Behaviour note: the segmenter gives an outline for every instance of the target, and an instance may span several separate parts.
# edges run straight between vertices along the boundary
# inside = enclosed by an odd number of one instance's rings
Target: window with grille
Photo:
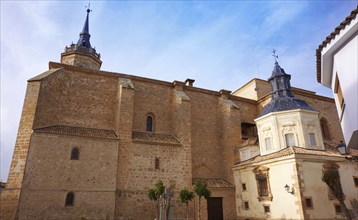
[[[266,213],[270,213],[270,206],[268,205],[264,205],[264,212]]]
[[[246,201],[244,203],[244,208],[245,210],[249,210],[249,203],[250,202]]]
[[[340,204],[335,204],[335,208],[336,214],[342,214],[342,208]]]

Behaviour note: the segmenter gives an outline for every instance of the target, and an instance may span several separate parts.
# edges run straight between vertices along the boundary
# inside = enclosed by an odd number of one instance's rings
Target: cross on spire
[[[276,64],[278,57],[278,55],[276,55],[276,51],[278,50],[273,49],[272,54],[273,58],[274,56],[275,62]]]
[[[88,6],[84,6],[87,8],[87,13],[89,13],[93,10],[90,9],[90,3],[89,1]]]

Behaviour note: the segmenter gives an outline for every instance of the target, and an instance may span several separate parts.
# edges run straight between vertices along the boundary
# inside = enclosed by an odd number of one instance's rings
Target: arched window
[[[147,113],[146,120],[146,131],[151,132],[155,131],[154,130],[155,120],[154,114],[150,113],[148,115]]]
[[[74,204],[74,202],[75,196],[73,192],[68,192],[70,193],[67,193],[65,201],[65,204],[66,208],[68,206],[73,206]]]
[[[326,119],[325,118],[321,118],[320,120],[320,124],[322,132],[323,139],[326,140],[330,140],[330,136],[328,127],[328,123]]]
[[[78,148],[77,147],[73,147],[75,148],[72,148],[71,153],[71,160],[79,160],[79,153],[80,153]]]

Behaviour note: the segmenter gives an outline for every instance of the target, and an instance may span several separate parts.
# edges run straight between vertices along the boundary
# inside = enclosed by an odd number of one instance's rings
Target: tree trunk
[[[347,220],[352,220],[351,216],[350,215],[349,211],[345,204],[344,199],[338,199],[339,202],[344,213]]]
[[[188,203],[186,203],[186,219],[189,220],[189,210]]]
[[[200,220],[200,209],[201,201],[201,197],[199,197],[198,211],[198,220]]]

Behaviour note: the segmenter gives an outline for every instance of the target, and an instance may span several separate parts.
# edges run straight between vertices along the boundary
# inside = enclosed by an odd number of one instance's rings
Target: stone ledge
[[[40,128],[34,129],[34,133],[58,134],[65,135],[75,136],[92,137],[100,138],[113,139],[119,139],[113,130],[98,129],[92,128],[77,127],[61,125],[53,125],[55,126],[51,126]]]
[[[169,145],[176,146],[180,146],[182,145],[178,139],[172,135],[168,134],[160,134],[156,133],[146,132],[133,131],[132,134],[132,141],[136,143],[150,144]]]

